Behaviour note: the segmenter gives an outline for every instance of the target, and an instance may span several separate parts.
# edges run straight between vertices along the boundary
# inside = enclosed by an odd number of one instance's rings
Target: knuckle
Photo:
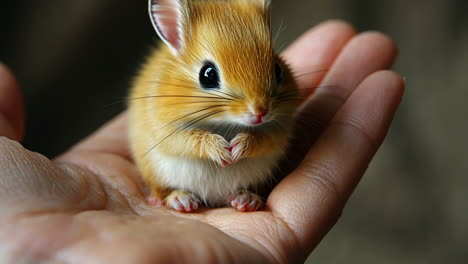
[[[355,135],[359,138],[361,138],[365,140],[368,144],[368,145],[374,149],[376,149],[379,145],[377,140],[375,136],[369,131],[369,127],[364,120],[361,119],[356,117],[348,117],[348,118],[341,120],[336,121],[331,125],[335,125],[344,127],[345,129],[352,130]]]
[[[375,43],[388,46],[388,50],[396,50],[397,45],[396,44],[393,39],[384,33],[379,31],[371,30],[364,32],[360,34],[360,37],[371,39]]]
[[[5,148],[17,148],[21,147],[22,148],[21,144],[16,141],[15,141],[3,136],[0,136],[0,150],[3,150]]]
[[[302,168],[302,174],[308,178],[314,185],[321,189],[325,190],[329,193],[337,197],[337,198],[341,198],[343,194],[337,183],[336,175],[338,175],[337,168],[332,166],[327,162],[322,161],[316,161]]]
[[[314,93],[308,101],[308,102],[296,116],[298,124],[297,125],[305,129],[315,131],[323,131],[327,126],[329,122],[333,117],[337,110],[344,104],[346,95],[345,93],[346,89],[344,89],[340,86],[334,85],[325,85],[317,87]]]
[[[338,30],[347,31],[353,34],[356,34],[356,30],[353,25],[343,20],[339,19],[331,19],[322,23],[324,24],[322,25],[326,25],[330,27],[334,27],[335,30]]]
[[[14,160],[18,158],[19,158],[20,154],[22,154],[21,151],[24,150],[21,144],[15,141],[9,139],[5,137],[0,136],[0,161]]]

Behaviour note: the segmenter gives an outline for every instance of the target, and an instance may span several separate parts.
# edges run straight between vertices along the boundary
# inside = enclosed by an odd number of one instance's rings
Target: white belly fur
[[[248,158],[241,160],[237,163],[224,168],[216,164],[212,161],[208,160],[169,156],[161,153],[155,149],[149,153],[152,165],[158,177],[158,181],[173,189],[179,189],[189,191],[195,194],[210,206],[221,206],[226,204],[227,197],[237,191],[256,186],[262,183],[267,183],[277,163],[280,154],[265,156],[257,158]]]

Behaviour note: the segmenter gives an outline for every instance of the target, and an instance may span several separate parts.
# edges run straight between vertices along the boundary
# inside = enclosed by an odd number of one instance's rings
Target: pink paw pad
[[[158,198],[153,196],[149,196],[147,199],[147,202],[152,206],[160,206],[164,203],[163,202],[162,200]]]
[[[225,160],[222,160],[222,165],[221,163],[222,167],[227,167],[229,164],[229,162]]]
[[[180,194],[176,195],[172,195],[166,199],[166,206],[175,210],[179,212],[183,212],[188,213],[192,212],[200,208],[201,204],[200,200],[193,195],[191,194]]]
[[[257,195],[247,192],[240,192],[235,195],[232,196],[228,199],[232,207],[241,212],[251,212],[259,210],[262,207],[263,203],[261,198]]]

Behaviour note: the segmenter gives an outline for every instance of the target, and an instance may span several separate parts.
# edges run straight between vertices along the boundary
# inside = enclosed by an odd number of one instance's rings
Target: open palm
[[[0,263],[9,263],[157,263],[187,262],[194,263],[226,263],[299,262],[304,260],[337,220],[347,200],[382,142],[403,93],[403,81],[397,74],[384,70],[390,66],[396,54],[395,47],[391,40],[381,34],[369,32],[356,35],[351,27],[341,22],[326,22],[308,32],[283,53],[284,59],[290,64],[297,76],[300,87],[308,95],[313,87],[318,87],[302,108],[296,139],[290,154],[292,162],[286,170],[291,171],[273,190],[263,211],[242,214],[231,208],[203,209],[191,214],[183,214],[147,204],[137,168],[133,164],[128,148],[126,114],[121,115],[64,154],[52,161],[38,154],[26,150],[19,144],[23,131],[23,116],[22,101],[15,81],[5,67],[0,67],[0,137],[0,165]]]

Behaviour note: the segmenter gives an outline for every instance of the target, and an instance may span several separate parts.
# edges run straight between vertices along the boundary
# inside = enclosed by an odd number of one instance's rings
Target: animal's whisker
[[[166,85],[171,86],[184,88],[193,89],[193,86],[180,85],[180,84],[171,83],[156,81],[149,81],[149,83],[157,84],[162,85]]]
[[[282,102],[286,100],[295,99],[305,99],[304,97],[297,93],[290,93],[292,94],[287,94],[275,97],[275,101],[278,102]]]
[[[108,108],[114,106],[118,104],[125,103],[129,100],[128,99],[125,99],[121,100],[105,105],[104,108]]]
[[[302,123],[304,125],[305,125],[310,128],[315,129],[321,128],[321,123],[319,122],[314,122],[310,123],[302,118],[298,117],[297,119],[296,117],[296,124],[299,125],[297,122]]]
[[[236,99],[241,99],[243,98],[239,98],[230,94],[219,91],[214,90],[211,92],[208,92],[198,88],[193,89],[195,88],[193,86],[189,86],[181,85],[170,83],[159,82],[155,81],[151,81],[150,83],[154,83],[164,85],[174,86],[177,87],[184,88],[196,91],[202,93],[214,96],[218,96],[218,97],[226,99],[226,100],[237,101]],[[232,98],[225,97],[214,93],[213,92],[222,93],[220,94],[226,95],[232,97]]]
[[[195,98],[212,99],[223,100],[227,100],[229,99],[218,97],[202,96],[198,96],[180,95],[160,95],[158,96],[144,96],[140,97],[130,98],[127,100],[138,100],[145,99],[164,98]]]
[[[229,136],[232,131],[234,131],[234,129],[236,129],[238,125],[234,123],[230,125],[225,133],[225,135]]]
[[[279,102],[294,101],[301,101],[305,99],[302,97],[298,97],[294,98],[296,97],[292,97],[290,98],[286,98],[278,100],[276,101]]]
[[[317,70],[306,73],[303,73],[299,75],[294,75],[294,78],[300,78],[308,75],[318,73],[327,72],[330,70],[328,69],[320,69],[322,70]]]
[[[226,105],[213,105],[193,112],[182,116],[172,121],[161,127],[160,128],[160,129],[164,128],[181,120],[188,117],[201,112],[215,108],[219,107],[228,106]]]
[[[217,101],[198,101],[182,102],[176,103],[165,105],[166,106],[185,105],[183,104],[195,104],[212,103],[220,103],[224,102],[228,103],[230,101],[225,99],[220,99]],[[227,101],[222,101],[225,100]]]
[[[294,96],[302,96],[298,93],[301,91],[316,90],[316,89],[325,88],[339,88],[339,86],[329,85],[321,85],[323,86],[318,86],[307,88],[301,88],[297,89],[300,91],[293,91],[281,93],[276,96],[275,99],[280,99],[285,97]]]
[[[323,127],[323,122],[318,121],[314,119],[309,119],[306,121],[304,117],[299,115],[296,115],[294,119],[294,123],[296,123],[296,125],[301,125],[297,123],[302,123],[302,124],[307,126],[307,127],[315,129]],[[286,114],[279,114],[278,112],[277,116],[284,117],[285,120],[286,118],[286,121],[289,121],[290,116]],[[310,121],[312,122],[307,122]]]
[[[290,43],[286,42],[282,44],[281,45],[278,49],[279,53],[280,51],[281,53],[286,46],[287,45]]]
[[[117,101],[109,104],[104,107],[110,107],[121,103],[125,103],[129,101],[145,99],[158,98],[192,98],[209,99],[213,99],[213,101],[196,101],[184,102],[176,103],[168,105],[169,106],[173,105],[188,104],[209,103],[217,103],[231,101],[233,101],[229,99],[220,97],[200,96],[196,96],[176,95],[163,95],[159,96],[145,96],[132,98],[128,98]]]
[[[192,85],[196,82],[195,81],[191,81],[178,78],[172,77],[171,75],[170,79],[186,83],[190,85]]]
[[[237,95],[229,93],[223,92],[218,90],[214,90],[211,92],[215,92],[223,94],[231,97],[235,99],[239,99],[239,100],[243,99],[243,98]]]
[[[284,25],[284,20],[282,20],[279,28],[274,38],[273,42],[273,46],[277,44],[276,43],[280,34],[285,30],[287,29],[287,26],[285,26]],[[284,26],[284,28],[282,27]]]
[[[292,96],[301,96],[300,91],[292,91],[290,92],[285,92],[280,94],[275,97],[275,99],[279,99]]]
[[[276,120],[271,120],[272,123],[277,127],[278,127],[279,130],[287,130],[287,129],[283,127],[285,126],[283,126]]]
[[[202,42],[194,38],[192,39],[199,44],[199,45],[205,49],[205,51],[209,53],[210,55],[212,52],[212,50],[208,49]]]
[[[220,113],[226,111],[224,110],[220,110],[218,111],[214,111],[209,113],[203,114],[203,115],[191,120],[191,121],[185,124],[184,126],[177,128],[174,130],[168,135],[161,140],[145,153],[146,156],[150,152],[157,147],[163,142],[176,133],[180,131],[182,131],[194,125],[203,120],[212,116]]]

